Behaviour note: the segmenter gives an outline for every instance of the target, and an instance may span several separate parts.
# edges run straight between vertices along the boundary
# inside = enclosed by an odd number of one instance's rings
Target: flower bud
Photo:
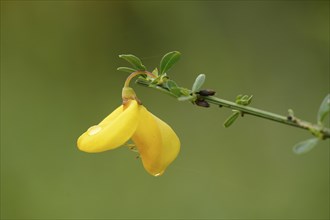
[[[199,100],[198,98],[195,102],[196,105],[203,107],[210,107],[209,103],[204,100]]]
[[[201,90],[197,93],[200,94],[202,96],[211,96],[215,95],[216,92],[214,90],[208,89],[203,89],[205,90]]]

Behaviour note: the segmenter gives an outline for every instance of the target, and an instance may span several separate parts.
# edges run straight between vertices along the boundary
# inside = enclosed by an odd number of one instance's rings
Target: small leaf
[[[172,80],[167,80],[165,84],[165,86],[169,89],[173,88],[178,87],[176,83]]]
[[[306,153],[315,147],[318,142],[319,139],[316,138],[312,138],[298,143],[293,147],[293,152],[296,154],[302,154]]]
[[[118,67],[117,70],[120,71],[131,73],[137,71],[137,70],[132,68],[126,67]]]
[[[317,118],[318,123],[321,124],[327,115],[329,114],[330,110],[330,94],[328,94],[324,99],[320,106],[318,113]]]
[[[160,75],[164,74],[165,73],[180,59],[181,53],[177,51],[173,51],[164,55],[160,63]]]
[[[205,78],[206,78],[205,74],[199,74],[196,78],[194,83],[192,87],[192,93],[194,93],[200,90],[200,89],[204,83],[205,82]]]
[[[180,88],[176,87],[174,88],[173,88],[170,90],[172,94],[173,94],[177,97],[180,97],[182,94]]]
[[[253,96],[254,95],[247,96],[249,95],[238,95],[236,98],[235,102],[238,104],[246,106],[250,104],[252,100]]]
[[[237,94],[236,101],[237,105],[238,103],[241,99],[243,96],[242,94],[238,95]]]
[[[240,113],[239,111],[235,111],[229,118],[228,117],[224,123],[224,127],[226,127],[226,128],[232,125],[236,120],[240,114]]]
[[[247,105],[251,104],[253,96],[252,94],[250,97],[249,95],[249,98],[247,100]]]
[[[291,116],[293,119],[294,115],[294,111],[292,109],[288,109],[288,113],[290,117]]]
[[[158,76],[158,68],[155,68],[152,72],[153,75]]]
[[[146,68],[142,63],[142,62],[139,58],[134,55],[130,54],[123,54],[118,56],[123,59],[124,59],[130,63],[133,67],[134,69],[138,70],[142,70],[142,71],[146,70]]]
[[[167,87],[171,93],[175,95],[176,97],[180,97],[181,95],[181,90],[173,80],[167,80],[165,84],[165,87]]]

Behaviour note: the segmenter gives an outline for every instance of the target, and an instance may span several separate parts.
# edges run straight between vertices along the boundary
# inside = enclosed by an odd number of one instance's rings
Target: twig
[[[247,114],[266,119],[274,121],[291,126],[301,128],[310,131],[314,135],[322,139],[330,138],[330,129],[320,125],[311,123],[300,119],[290,115],[288,116],[284,116],[273,113],[263,110],[247,106],[242,105],[226,100],[213,96],[203,96],[203,100],[207,101],[209,103],[228,108],[234,110],[240,111],[242,115]],[[173,97],[177,97],[166,88],[161,85],[154,85],[147,81],[139,78],[136,82],[139,85],[155,89],[163,92]],[[191,90],[185,89],[187,92]]]

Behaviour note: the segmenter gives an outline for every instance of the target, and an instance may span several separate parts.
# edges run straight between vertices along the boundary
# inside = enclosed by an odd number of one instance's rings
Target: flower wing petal
[[[141,106],[140,122],[135,132],[132,137],[132,139],[136,146],[138,150],[143,163],[144,168],[152,175],[159,173],[160,167],[158,163],[158,160],[160,157],[162,145],[161,136],[157,123],[154,117],[147,111],[145,107]]]
[[[120,106],[102,121],[97,125],[90,128],[83,134],[78,138],[77,144],[79,149],[83,151],[92,153],[101,152],[113,149],[118,147],[124,144],[132,136],[136,129],[139,121],[140,106],[138,104],[135,100],[131,100],[124,106]]]
[[[162,174],[170,163],[175,159],[179,151],[180,146],[180,142],[174,131],[166,123],[159,119],[148,111],[145,107],[141,106],[140,118],[140,122],[132,138],[140,154],[144,167],[151,175],[158,176]]]
[[[164,169],[162,173],[161,171],[159,174],[160,176],[165,170],[176,158],[180,150],[180,140],[176,134],[170,126],[166,123],[157,117],[153,115],[156,119],[159,128],[161,133],[162,143],[163,147],[162,148],[160,161]]]

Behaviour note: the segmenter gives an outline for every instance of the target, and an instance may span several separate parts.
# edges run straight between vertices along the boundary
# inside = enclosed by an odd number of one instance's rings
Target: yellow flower
[[[178,155],[180,148],[180,140],[172,129],[171,127],[151,113],[144,107],[136,97],[134,91],[130,88],[125,87],[123,90],[123,105],[120,106],[97,125],[91,127],[78,138],[77,144],[79,149],[86,152],[93,153],[101,152],[117,148],[125,144],[130,138],[134,142],[142,160],[144,168],[152,175],[157,176],[161,175],[167,167]]]

